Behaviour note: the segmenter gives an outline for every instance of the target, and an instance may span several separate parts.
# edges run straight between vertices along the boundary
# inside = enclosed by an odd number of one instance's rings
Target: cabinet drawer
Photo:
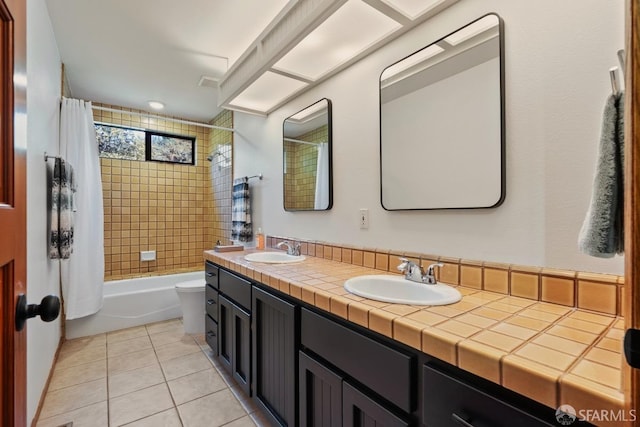
[[[250,312],[251,304],[251,284],[250,282],[235,275],[221,268],[218,275],[219,279],[219,288],[221,292],[241,306],[246,310]]]
[[[214,321],[218,322],[218,291],[211,286],[212,285],[207,284],[206,288],[205,296],[206,308],[206,312]]]
[[[209,316],[205,314],[205,327],[206,329],[205,334],[205,338],[208,345],[212,348],[214,355],[218,355],[218,341],[217,337],[218,333],[218,326],[216,322]]]
[[[368,387],[406,412],[412,412],[416,405],[416,385],[413,373],[417,371],[415,357],[403,353],[354,331],[324,317],[303,308],[301,315],[301,344],[311,350],[356,380]]]
[[[206,283],[216,289],[218,289],[218,280],[219,268],[215,265],[207,261],[205,264],[205,277]]]
[[[547,423],[528,413],[451,376],[426,364],[423,368],[423,425],[430,427],[443,427],[480,426],[505,427],[509,426],[530,427],[552,426],[557,424]]]

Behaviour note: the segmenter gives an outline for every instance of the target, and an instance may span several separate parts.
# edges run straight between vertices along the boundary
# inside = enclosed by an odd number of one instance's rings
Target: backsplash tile
[[[445,267],[436,268],[437,280],[446,284],[463,286],[461,291],[474,289],[513,295],[513,299],[501,301],[500,306],[495,309],[488,305],[482,308],[480,312],[467,314],[489,321],[501,321],[509,317],[510,312],[519,310],[518,305],[524,307],[529,304],[521,301],[541,301],[518,314],[520,315],[507,321],[513,325],[534,330],[541,330],[564,315],[569,310],[560,306],[580,308],[610,315],[621,315],[624,277],[615,275],[583,272],[471,260],[394,250],[355,247],[350,245],[314,242],[276,236],[267,236],[267,247],[274,248],[279,241],[289,240],[301,243],[302,253],[308,256],[315,256],[358,266],[362,266],[393,274],[400,274],[396,268],[401,262],[399,258],[406,258],[426,268],[430,264],[441,262]],[[461,313],[456,308],[434,307],[432,313],[442,310],[456,310],[454,316]],[[569,316],[566,320],[576,330],[575,324],[583,321]],[[372,326],[386,330],[391,326],[376,325]],[[608,322],[610,317],[600,316]],[[594,323],[588,322],[587,329]],[[396,315],[408,315],[403,312]]]

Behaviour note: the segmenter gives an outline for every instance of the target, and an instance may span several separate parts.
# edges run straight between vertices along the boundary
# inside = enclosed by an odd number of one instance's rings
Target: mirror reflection
[[[380,79],[381,171],[381,200],[383,208],[390,210],[471,208],[485,208],[498,206],[504,200],[504,145],[503,72],[501,20],[496,14],[488,14],[385,69]]]
[[[283,172],[284,194],[284,210],[291,211],[329,210],[332,205],[332,181],[331,172],[332,168],[331,127],[331,102],[326,97],[284,120],[283,125]]]

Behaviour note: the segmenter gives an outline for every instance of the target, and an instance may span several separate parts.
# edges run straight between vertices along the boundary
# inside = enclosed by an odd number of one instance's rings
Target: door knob
[[[60,311],[60,300],[57,296],[51,295],[46,296],[42,299],[40,304],[27,304],[27,300],[25,294],[19,294],[16,306],[15,326],[17,331],[21,331],[24,327],[26,320],[39,315],[43,321],[48,322],[55,320],[58,316]]]

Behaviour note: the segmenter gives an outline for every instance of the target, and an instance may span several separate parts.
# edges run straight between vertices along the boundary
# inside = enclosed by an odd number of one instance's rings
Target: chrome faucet
[[[403,262],[396,268],[405,274],[405,279],[420,283],[431,284],[435,284],[437,283],[435,275],[435,267],[443,267],[443,263],[438,263],[430,264],[427,268],[425,273],[420,266],[407,258],[399,258]]]
[[[300,251],[301,247],[300,243],[295,242],[292,246],[288,241],[284,241],[279,243],[275,246],[280,249],[283,245],[287,247],[287,254],[289,255],[296,256],[300,256]]]

